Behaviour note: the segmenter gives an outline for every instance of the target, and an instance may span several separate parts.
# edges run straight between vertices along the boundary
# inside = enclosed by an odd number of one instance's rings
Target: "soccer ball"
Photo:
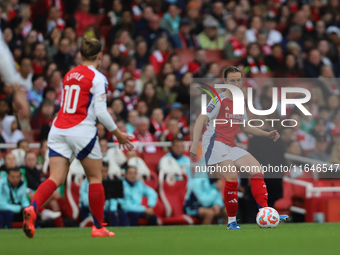
[[[262,228],[275,228],[278,226],[279,222],[279,213],[273,208],[269,207],[265,207],[260,209],[256,217],[256,221],[259,227]]]

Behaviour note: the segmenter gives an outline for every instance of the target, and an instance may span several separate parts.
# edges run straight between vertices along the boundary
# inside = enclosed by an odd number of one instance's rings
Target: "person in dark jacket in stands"
[[[309,52],[308,59],[306,59],[304,70],[307,77],[312,78],[317,78],[319,77],[321,73],[321,69],[324,64],[323,63],[321,57],[321,55],[318,49],[314,49]]]
[[[180,22],[180,24],[179,31],[173,35],[172,39],[174,48],[183,49],[194,49],[199,47],[199,43],[196,35],[191,33],[190,19],[186,18],[182,18]]]
[[[58,69],[59,70],[63,72],[65,74],[67,71],[70,65],[73,64],[73,59],[70,53],[70,43],[69,39],[65,38],[64,38],[60,40],[59,45],[59,49],[58,53],[54,56],[54,60],[57,65]]]

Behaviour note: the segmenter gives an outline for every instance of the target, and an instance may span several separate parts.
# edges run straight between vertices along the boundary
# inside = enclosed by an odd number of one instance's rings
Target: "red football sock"
[[[89,200],[89,204],[92,215],[94,222],[94,224],[97,228],[98,229],[102,228],[104,211],[105,199],[104,189],[102,183],[95,183],[89,185],[89,192],[88,196]]]
[[[64,224],[62,216],[59,217],[55,219],[54,220],[55,226],[59,228],[65,227],[64,226]]]
[[[47,180],[40,184],[36,192],[33,197],[31,205],[34,207],[35,211],[36,213],[39,208],[46,202],[56,189],[57,187],[55,183],[55,182],[50,179],[47,179]]]
[[[255,199],[259,209],[263,207],[267,207],[268,206],[267,202],[268,198],[267,187],[266,189],[266,184],[264,181],[264,175],[261,173],[256,173],[258,174],[254,174],[251,178],[251,191],[254,198]]]
[[[224,197],[225,201],[225,205],[227,212],[228,217],[236,217],[236,214],[238,210],[238,182],[233,182],[227,181],[225,182]]]

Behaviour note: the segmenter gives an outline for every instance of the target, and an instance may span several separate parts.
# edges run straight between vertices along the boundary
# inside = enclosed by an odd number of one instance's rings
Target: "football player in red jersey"
[[[76,67],[65,75],[63,82],[63,92],[61,106],[57,116],[53,122],[48,138],[48,142],[50,162],[50,177],[39,186],[32,200],[31,206],[25,208],[23,212],[24,216],[23,229],[26,235],[31,238],[34,236],[36,215],[37,211],[59,186],[64,182],[70,166],[70,160],[75,156],[81,163],[84,168],[89,184],[89,204],[93,218],[94,224],[91,235],[95,237],[114,236],[115,234],[107,230],[103,226],[103,218],[105,198],[102,183],[101,171],[102,159],[97,133],[96,118],[115,136],[120,144],[126,149],[134,148],[129,139],[134,137],[120,131],[107,111],[106,96],[107,78],[97,70],[102,57],[102,44],[96,39],[87,37],[83,39],[80,51],[83,59],[83,64]]]
[[[251,176],[251,191],[257,203],[259,209],[263,207],[267,207],[268,194],[262,168],[256,159],[244,149],[237,147],[235,141],[235,137],[239,127],[246,133],[250,135],[267,137],[275,142],[280,136],[276,130],[269,132],[264,131],[258,128],[247,125],[247,115],[237,115],[233,114],[233,96],[230,90],[226,89],[225,91],[219,94],[221,101],[217,100],[216,106],[212,99],[207,108],[207,114],[199,116],[195,124],[193,134],[193,143],[191,147],[190,153],[192,157],[197,157],[200,135],[205,124],[207,121],[207,129],[203,135],[202,142],[202,150],[207,166],[218,165],[227,169],[234,169],[238,168],[251,169],[249,173]],[[236,171],[231,171],[220,173],[226,181],[224,193],[225,204],[228,215],[228,229],[241,229],[236,220],[236,215],[238,208],[238,175]],[[237,86],[239,89],[242,85],[242,76],[240,70],[236,67],[229,67],[224,70],[223,75],[226,84]],[[213,125],[214,119],[225,119],[229,121],[225,124],[221,124]],[[286,219],[288,215],[280,216],[281,220]]]

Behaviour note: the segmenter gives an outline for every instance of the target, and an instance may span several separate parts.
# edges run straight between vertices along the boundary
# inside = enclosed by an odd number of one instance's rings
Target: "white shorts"
[[[97,133],[94,138],[78,137],[73,136],[53,135],[53,134],[48,136],[49,157],[57,156],[61,156],[70,159],[73,155],[80,160],[88,157],[92,159],[101,159],[102,156],[99,143]]]
[[[206,163],[206,165],[214,165],[227,160],[235,161],[240,158],[250,153],[241,148],[237,147],[233,147],[226,145],[226,144],[219,141],[212,141],[212,142],[202,145],[202,150]]]

